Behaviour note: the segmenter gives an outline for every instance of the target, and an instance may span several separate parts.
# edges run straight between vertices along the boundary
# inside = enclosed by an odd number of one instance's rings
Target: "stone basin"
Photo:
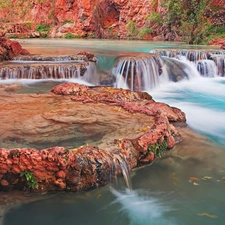
[[[149,165],[157,156],[156,152],[150,151],[148,146],[159,146],[166,143],[166,148],[170,149],[182,139],[174,124],[185,124],[185,114],[180,110],[162,103],[155,102],[146,92],[133,92],[128,90],[105,87],[90,87],[73,83],[63,83],[54,87],[51,93],[41,94],[17,94],[13,92],[14,87],[10,87],[5,85],[0,87],[0,116],[1,120],[0,135],[1,142],[0,155],[0,190],[27,190],[40,193],[48,191],[73,191],[90,190],[108,184],[115,175],[123,173],[120,164],[125,162],[129,170],[145,165]],[[28,180],[24,174],[32,175],[32,181]]]

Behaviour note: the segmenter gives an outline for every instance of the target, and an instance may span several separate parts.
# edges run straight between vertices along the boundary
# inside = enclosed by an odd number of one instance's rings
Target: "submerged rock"
[[[171,149],[178,142],[182,139],[175,127],[176,123],[186,124],[185,114],[180,110],[163,103],[155,102],[149,94],[141,92],[134,92],[127,90],[104,87],[90,87],[73,83],[63,83],[53,88],[52,93],[44,94],[13,94],[0,89],[0,116],[2,120],[0,131],[1,146],[0,151],[0,190],[9,191],[14,189],[23,190],[27,189],[30,191],[40,193],[48,191],[74,191],[89,190],[106,185],[117,175],[122,173],[121,164],[126,163],[129,170],[145,165],[149,165],[156,158],[160,156],[159,150]],[[71,145],[67,143],[72,140]]]

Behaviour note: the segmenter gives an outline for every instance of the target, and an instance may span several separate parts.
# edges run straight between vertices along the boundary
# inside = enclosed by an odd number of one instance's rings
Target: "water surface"
[[[225,181],[225,168],[224,164],[225,156],[225,126],[224,122],[225,114],[225,85],[224,78],[209,78],[193,77],[195,78],[175,83],[170,82],[161,85],[156,89],[148,91],[155,100],[164,102],[181,109],[186,113],[188,126],[194,129],[184,128],[180,130],[185,139],[166,155],[149,166],[135,171],[131,173],[132,190],[127,190],[122,178],[110,186],[84,193],[66,193],[48,194],[44,196],[32,196],[23,198],[15,204],[15,199],[21,199],[20,194],[13,192],[10,197],[5,193],[0,193],[1,199],[5,199],[0,206],[3,211],[2,225],[18,225],[27,224],[38,225],[42,224],[47,225],[96,225],[103,224],[112,225],[116,224],[121,225],[160,225],[177,224],[182,225],[225,224],[225,199],[224,195]],[[109,71],[117,56],[130,52],[148,52],[155,48],[199,48],[199,46],[187,46],[180,43],[149,42],[143,41],[75,40],[30,40],[20,40],[23,47],[28,49],[33,54],[71,54],[81,51],[90,51],[100,56],[100,67]],[[26,84],[26,92],[45,91],[51,87],[51,83]],[[207,48],[205,45],[200,48]],[[5,206],[8,205],[7,212]]]

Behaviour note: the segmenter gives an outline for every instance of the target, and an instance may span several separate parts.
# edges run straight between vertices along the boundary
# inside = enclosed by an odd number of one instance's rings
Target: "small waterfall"
[[[80,78],[80,66],[76,64],[64,64],[66,65],[60,64],[53,64],[47,65],[41,64],[43,65],[29,65],[11,66],[0,68],[0,79],[67,79]]]
[[[163,71],[163,66],[164,64],[160,56],[153,54],[142,54],[142,55],[122,57],[117,60],[114,67],[112,71],[113,76],[116,78],[116,82],[115,86],[119,88],[128,88],[133,91],[139,90],[140,91],[151,89],[158,86],[161,80],[167,79],[166,75]]]
[[[116,183],[117,181],[117,177],[116,173],[119,171],[121,171],[126,187],[128,190],[132,190],[132,186],[130,174],[130,170],[128,165],[126,159],[123,159],[125,158],[119,156],[115,156],[113,159],[113,163],[114,165],[112,171],[113,176],[111,176],[116,178]]]
[[[99,76],[98,76],[96,64],[93,62],[89,62],[89,64],[87,66],[87,70],[84,75],[83,78],[84,80],[89,82],[90,83],[94,85],[98,85],[99,83]]]
[[[96,64],[95,62],[88,61],[82,56],[78,56],[50,57],[26,56],[28,57],[22,56],[24,57],[17,58],[3,65],[0,69],[0,80],[15,79],[29,79],[33,80],[38,79],[80,79],[96,85],[98,84],[98,78]]]
[[[200,75],[204,76],[205,77],[215,77],[217,74],[217,68],[215,63],[213,62],[215,61],[209,60],[201,60],[197,62],[197,70],[199,71]]]
[[[212,55],[212,59],[214,62],[217,68],[217,72],[218,76],[224,77],[225,75],[225,55],[221,55],[219,54],[217,55]]]
[[[193,63],[201,76],[207,77],[224,76],[225,72],[224,60],[225,58],[225,51],[221,50],[220,51],[216,50],[186,50],[169,49],[169,50],[158,49],[150,51],[153,53],[156,53],[162,56],[170,58],[175,58],[181,61],[188,61]]]

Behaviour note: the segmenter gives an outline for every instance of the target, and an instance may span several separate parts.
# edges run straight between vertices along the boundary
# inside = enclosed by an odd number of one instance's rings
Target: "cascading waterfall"
[[[225,57],[225,51],[219,50],[221,51],[215,50],[184,50],[170,49],[166,50],[156,49],[157,50],[152,50],[151,53],[155,53],[158,54],[164,58],[166,57],[169,58],[175,58],[181,61],[189,61],[193,63],[197,69],[200,75],[205,77],[209,77],[224,76],[225,74],[225,65],[224,61]]]
[[[0,69],[0,79],[67,79],[80,78],[80,69],[81,69],[80,65],[74,64],[51,64],[47,65],[41,64],[43,65],[28,65],[12,66],[4,67]]]
[[[65,56],[53,57],[25,56],[16,58],[6,64],[2,64],[2,67],[0,69],[0,80],[17,79],[29,79],[33,80],[38,79],[80,79],[96,85],[98,84],[98,79],[96,65],[94,62],[88,61],[82,54],[77,56]]]
[[[153,54],[142,54],[142,55],[122,57],[117,60],[113,69],[112,70],[113,75],[116,79],[115,86],[119,88],[128,88],[133,91],[137,90],[141,91],[146,90],[150,88],[151,89],[158,86],[161,81],[169,80],[167,75],[163,68],[164,64],[160,56]]]
[[[224,77],[225,75],[225,53],[223,54],[219,54],[211,55],[212,60],[213,60],[217,68],[217,72],[218,76]]]

